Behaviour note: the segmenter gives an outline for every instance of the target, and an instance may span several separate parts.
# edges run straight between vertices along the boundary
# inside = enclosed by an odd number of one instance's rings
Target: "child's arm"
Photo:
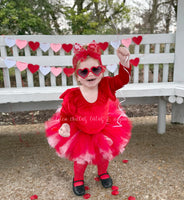
[[[117,50],[117,55],[119,58],[121,65],[122,65],[127,68],[130,68],[129,59],[130,54],[129,50],[123,47],[119,47]]]
[[[113,93],[117,90],[121,88],[128,83],[130,78],[131,72],[131,65],[129,63],[129,58],[130,54],[129,50],[123,47],[121,47],[117,49],[117,56],[119,57],[120,61],[119,74],[113,77],[109,77],[108,83],[109,81],[110,88]]]
[[[69,137],[70,135],[70,117],[68,116],[70,116],[69,112],[70,114],[68,107],[68,103],[69,103],[67,99],[63,99],[62,107],[60,111],[60,122],[61,126],[59,130],[59,135],[61,135],[63,137]]]

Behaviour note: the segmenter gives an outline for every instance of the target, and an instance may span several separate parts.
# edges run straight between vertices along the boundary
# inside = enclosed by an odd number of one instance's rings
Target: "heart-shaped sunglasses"
[[[105,71],[105,66],[100,65],[98,66],[92,66],[89,70],[88,68],[80,69],[77,70],[77,74],[82,78],[85,79],[91,71],[95,76],[99,76],[101,73]]]

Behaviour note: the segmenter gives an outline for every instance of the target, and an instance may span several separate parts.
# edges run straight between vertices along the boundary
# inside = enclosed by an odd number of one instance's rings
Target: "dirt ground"
[[[131,118],[133,125],[132,138],[124,153],[115,158],[110,164],[108,171],[113,179],[114,185],[119,186],[119,195],[115,196],[111,195],[111,189],[104,189],[99,182],[94,180],[97,174],[95,166],[88,166],[85,176],[85,185],[89,186],[90,190],[85,191],[91,195],[90,199],[95,200],[107,200],[111,199],[128,200],[128,196],[132,196],[139,200],[184,200],[184,125],[170,124],[170,116],[167,116],[167,130],[165,134],[161,135],[156,132],[157,126],[156,121],[156,117],[139,117]],[[83,197],[78,197],[74,195],[72,189],[73,167],[70,161],[57,157],[55,151],[49,147],[45,137],[44,128],[44,123],[37,124],[0,126],[0,196],[2,200],[29,200],[32,195],[37,195],[39,200],[70,200],[83,199]],[[123,163],[122,160],[128,160],[128,163]]]

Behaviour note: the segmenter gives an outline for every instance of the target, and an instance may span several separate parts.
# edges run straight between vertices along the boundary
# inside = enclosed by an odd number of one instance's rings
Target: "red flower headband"
[[[79,45],[81,44],[75,43],[74,48],[74,54],[75,54],[73,58],[73,67],[75,71],[77,66],[78,61],[81,61],[82,62],[89,56],[93,58],[98,60],[100,64],[101,65],[102,65],[101,58],[101,50],[98,44],[93,40],[92,42],[85,47],[85,45],[83,46]]]

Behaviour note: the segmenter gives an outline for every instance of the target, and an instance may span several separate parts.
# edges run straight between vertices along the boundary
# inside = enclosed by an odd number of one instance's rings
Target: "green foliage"
[[[51,5],[48,0],[41,0],[43,1],[35,0],[1,0],[0,3],[0,34],[38,34],[40,33],[45,34],[52,34],[54,30],[57,32],[59,31],[58,26],[58,25],[55,20],[56,18],[56,14],[55,14],[58,8],[55,5],[51,6]]]
[[[50,0],[0,0],[0,34],[15,34],[19,35],[28,34],[90,34],[113,34],[117,33],[117,26],[122,23],[129,19],[129,8],[124,5],[121,0],[119,2],[114,0],[74,0],[74,5],[69,5],[63,0],[55,0],[53,5]],[[68,22],[68,27],[62,27],[62,19]]]
[[[108,0],[108,2],[105,0],[94,0],[90,1],[84,0],[75,0],[74,5],[74,6],[63,7],[63,12],[66,17],[67,21],[68,19],[68,24],[73,35],[74,34],[112,34],[116,33],[116,26],[123,21],[129,19],[129,12],[130,12],[129,8],[124,5],[124,3],[119,2],[115,2],[112,0]]]

